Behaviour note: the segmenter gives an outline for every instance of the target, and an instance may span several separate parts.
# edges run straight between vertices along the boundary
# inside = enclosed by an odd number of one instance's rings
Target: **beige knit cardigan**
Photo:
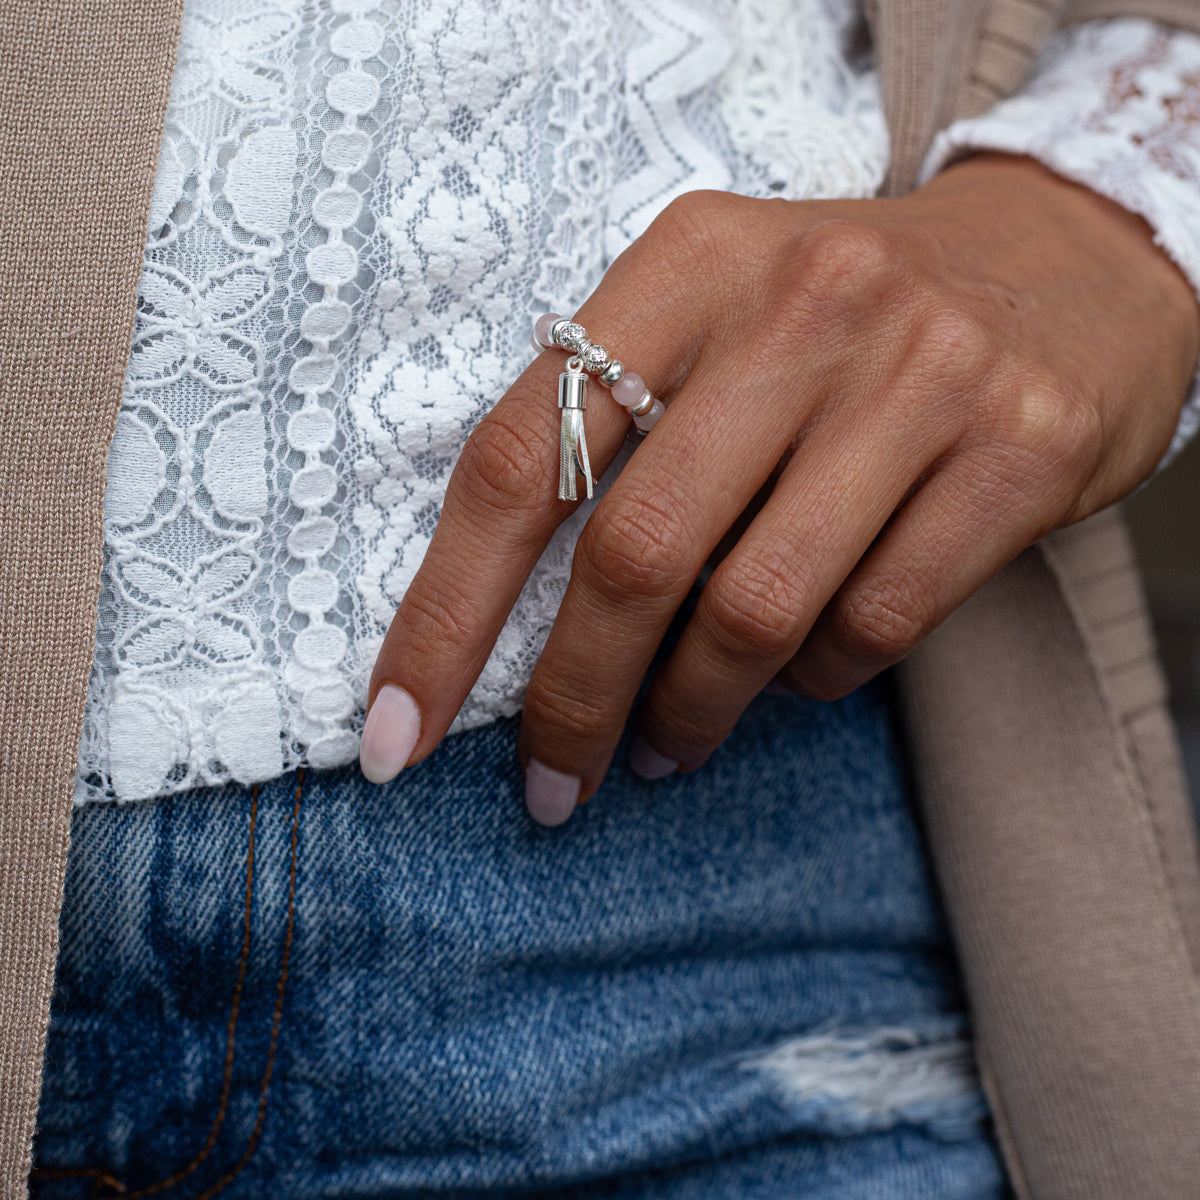
[[[1200,866],[1159,669],[1123,524],[1111,508],[1028,549],[948,620],[904,665],[901,684],[923,812],[964,970],[983,1076],[1009,1170],[1021,1195],[1039,1200],[1180,1199],[1200,1197]],[[0,1197],[25,1197],[56,954],[74,772],[96,621],[106,455],[122,393],[145,228],[180,26],[182,0],[12,0],[0,4],[0,880]],[[932,134],[954,117],[979,112],[1018,85],[1043,39],[1061,22],[1129,13],[1200,29],[1200,0],[868,0],[893,142],[889,192],[908,188]]]

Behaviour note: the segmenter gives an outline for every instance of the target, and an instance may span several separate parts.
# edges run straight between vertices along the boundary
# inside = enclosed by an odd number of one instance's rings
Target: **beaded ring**
[[[641,434],[647,433],[661,416],[666,406],[647,389],[640,375],[628,371],[600,345],[593,343],[582,326],[555,313],[548,313],[537,319],[530,341],[537,352],[554,346],[568,351],[571,355],[559,380],[558,404],[561,412],[559,499],[577,500],[576,470],[584,475],[588,499],[592,498],[594,481],[591,475],[583,422],[588,375],[593,375],[610,390],[617,403],[630,410],[635,425]]]

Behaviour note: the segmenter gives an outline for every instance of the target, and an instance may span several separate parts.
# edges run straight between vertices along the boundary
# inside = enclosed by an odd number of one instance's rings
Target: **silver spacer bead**
[[[606,386],[610,388],[616,384],[623,377],[625,372],[623,366],[619,361],[614,359],[609,364],[599,376],[599,381]]]
[[[654,406],[655,398],[649,390],[646,390],[642,398],[636,406],[629,410],[632,416],[640,416],[645,414]]]

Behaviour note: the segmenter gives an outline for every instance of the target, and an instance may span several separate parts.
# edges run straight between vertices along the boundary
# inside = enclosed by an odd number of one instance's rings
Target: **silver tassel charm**
[[[559,499],[577,500],[576,469],[582,473],[586,481],[587,498],[592,499],[594,481],[591,474],[584,427],[584,412],[586,408],[587,376],[578,357],[572,357],[567,364],[567,370],[560,374],[558,403],[561,413]]]

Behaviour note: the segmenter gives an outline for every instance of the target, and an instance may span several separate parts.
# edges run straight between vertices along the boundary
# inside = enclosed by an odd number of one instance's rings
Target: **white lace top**
[[[95,658],[81,744],[76,800],[147,798],[207,783],[263,780],[301,763],[328,768],[355,759],[368,678],[391,614],[422,558],[464,436],[528,361],[527,329],[540,311],[572,311],[594,287],[607,264],[674,196],[697,187],[793,197],[868,197],[879,187],[888,155],[879,91],[854,0],[524,0],[189,0],[153,200],[124,398],[108,463],[105,558]],[[1167,249],[1200,287],[1200,39],[1125,20],[1060,35],[1021,96],[942,135],[928,167],[965,144],[1029,152],[1147,216]],[[454,729],[515,713],[566,583],[573,542],[591,506],[586,503],[560,530],[527,586]],[[1189,404],[1176,443],[1192,432],[1200,406]]]

